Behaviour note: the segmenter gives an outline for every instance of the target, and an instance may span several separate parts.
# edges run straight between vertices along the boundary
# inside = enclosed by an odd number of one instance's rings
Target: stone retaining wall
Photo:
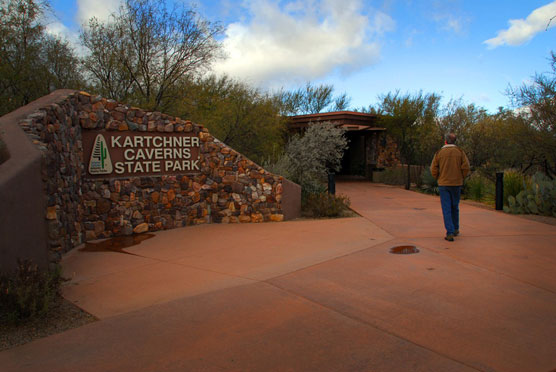
[[[383,133],[381,139],[380,138],[381,145],[377,147],[377,168],[388,168],[397,166],[401,164],[400,157],[397,145],[391,137],[385,133]]]
[[[285,179],[270,173],[216,139],[201,125],[157,112],[150,112],[82,92],[65,91],[54,96],[55,100],[19,122],[20,126],[43,155],[42,172],[47,207],[45,213],[48,228],[48,243],[51,254],[50,261],[58,261],[62,253],[88,240],[208,223],[239,223],[273,221],[281,221],[286,217],[295,218],[300,206],[287,207],[287,203],[283,203]],[[191,133],[200,138],[200,171],[195,174],[101,179],[88,179],[83,155],[82,133],[92,130],[135,132]],[[291,199],[297,200],[300,186],[287,184]]]

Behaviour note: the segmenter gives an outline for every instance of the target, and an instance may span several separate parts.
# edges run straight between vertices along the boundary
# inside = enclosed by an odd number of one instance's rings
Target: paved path
[[[363,217],[329,220],[239,225],[209,225],[162,232],[127,251],[132,254],[72,251],[63,261],[65,274],[73,279],[63,290],[66,297],[101,319],[97,322],[0,353],[0,371],[10,371],[398,371],[551,371],[556,364],[556,227],[466,205],[461,205],[461,235],[452,243],[444,241],[438,198],[385,186],[356,182],[339,184],[337,190],[350,196],[353,208]],[[389,255],[389,247],[408,243],[417,245],[421,253],[409,255]]]

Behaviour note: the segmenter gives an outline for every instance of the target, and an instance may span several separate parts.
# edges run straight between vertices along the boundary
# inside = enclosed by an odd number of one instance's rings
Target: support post
[[[329,172],[328,175],[328,193],[334,195],[335,195],[335,176],[334,172]]]
[[[496,185],[495,202],[495,206],[496,210],[503,210],[503,179],[504,173],[502,172],[497,172],[496,175]]]

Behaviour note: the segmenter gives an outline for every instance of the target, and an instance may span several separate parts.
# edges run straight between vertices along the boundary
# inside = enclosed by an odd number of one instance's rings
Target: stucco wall
[[[60,99],[71,91],[60,91],[37,100],[26,106],[0,117],[0,132],[10,157],[0,165],[0,272],[7,272],[15,269],[18,259],[33,261],[44,269],[49,261],[49,253],[45,220],[45,209],[44,186],[41,175],[42,169],[42,153],[25,134],[18,124],[22,120],[32,116],[37,110],[53,101]]]

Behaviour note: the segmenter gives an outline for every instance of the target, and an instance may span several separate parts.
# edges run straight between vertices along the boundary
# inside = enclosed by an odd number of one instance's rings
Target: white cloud
[[[438,26],[440,30],[458,34],[465,34],[471,21],[471,19],[462,7],[461,1],[455,0],[432,0],[431,2],[421,2],[426,4],[424,9],[426,13]]]
[[[437,14],[432,17],[440,26],[441,29],[459,34],[463,32],[465,25],[469,22],[461,17],[456,17],[451,14]]]
[[[106,0],[102,1],[94,0],[77,0],[77,13],[76,15],[78,24],[88,24],[89,18],[95,17],[102,21],[106,21],[109,18],[110,14],[116,11],[122,3],[122,0]]]
[[[249,16],[248,21],[229,24],[226,29],[223,43],[227,58],[216,64],[214,70],[247,80],[253,83],[266,86],[317,79],[337,70],[346,73],[377,62],[380,54],[378,39],[383,33],[394,30],[395,22],[386,14],[376,10],[368,10],[371,15],[363,14],[361,0],[300,0],[288,2],[281,7],[275,1],[265,0],[252,0],[245,3]]]
[[[72,32],[69,28],[59,21],[55,20],[51,20],[46,22],[46,29],[45,27],[46,32],[52,35],[58,36],[62,38],[68,39],[74,36]]]
[[[546,5],[536,9],[525,19],[515,19],[509,20],[510,27],[508,29],[499,31],[496,37],[483,41],[487,45],[489,49],[492,49],[505,44],[513,46],[521,45],[530,40],[538,33],[543,31],[546,29],[550,19],[556,15],[556,0]],[[556,26],[556,21],[554,19],[547,28],[552,28]]]
[[[49,34],[56,36],[61,39],[67,41],[69,44],[77,54],[77,55],[82,56],[86,54],[86,50],[80,42],[79,37],[79,32],[72,30],[65,25],[54,17],[51,17],[45,20],[46,28],[45,26],[45,31]]]
[[[78,25],[87,24],[90,18],[95,17],[102,21],[106,21],[111,13],[117,10],[122,3],[123,0],[107,0],[103,1],[91,0],[77,0],[77,10],[75,17]],[[68,41],[78,55],[82,56],[88,53],[87,51],[80,42],[79,37],[79,32],[69,28],[54,16],[50,16],[45,20],[46,26],[46,32],[59,37],[64,40]]]

